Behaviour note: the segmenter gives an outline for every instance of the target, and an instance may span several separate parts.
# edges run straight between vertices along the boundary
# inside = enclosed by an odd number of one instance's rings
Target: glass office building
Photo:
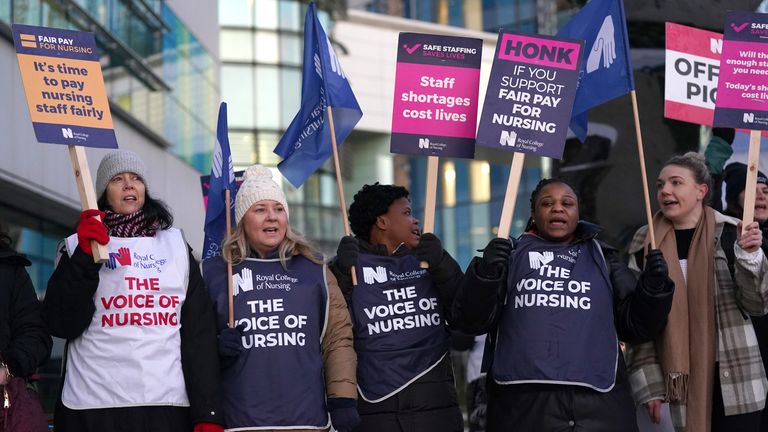
[[[280,159],[273,151],[283,133],[295,116],[300,106],[303,50],[303,31],[306,3],[294,0],[228,0],[219,2],[221,77],[222,100],[228,103],[228,116],[230,144],[236,170],[258,163],[274,169],[273,177],[281,180],[290,206],[292,227],[309,237],[327,252],[333,252],[339,239],[343,235],[335,176],[332,163],[328,163],[297,190],[275,170]],[[324,28],[330,33],[330,21],[328,13],[319,10],[318,15]]]
[[[204,173],[209,170],[216,125],[216,113],[219,96],[217,60],[163,0],[0,0],[0,42],[3,46],[3,73],[17,69],[10,26],[14,23],[94,32],[101,56],[102,70],[114,120],[127,130],[120,147],[130,141],[131,146],[148,146],[158,153],[170,152],[183,162],[174,159],[173,166],[184,166],[183,172],[196,181],[194,170]],[[30,259],[32,266],[27,269],[41,299],[53,269],[57,242],[73,232],[78,210],[57,191],[45,190],[43,181],[33,178],[21,178],[8,167],[0,170],[0,226],[11,236],[15,248]],[[3,141],[1,159],[22,153],[27,160],[58,152],[25,140],[31,135],[31,124],[18,122],[3,132],[10,137],[24,138],[23,142]],[[50,363],[41,370],[43,377],[40,388],[47,411],[51,411],[58,393],[58,381],[63,343],[57,340]],[[14,104],[21,90],[19,86],[10,92],[1,113],[17,115],[27,107]],[[186,178],[154,178],[157,191],[167,184],[190,181]],[[0,76],[6,82],[12,82],[13,74]],[[57,180],[74,184],[70,178]],[[178,215],[177,222],[186,216]]]

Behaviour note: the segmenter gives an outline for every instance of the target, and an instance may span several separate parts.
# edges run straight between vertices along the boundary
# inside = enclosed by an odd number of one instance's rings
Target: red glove
[[[105,245],[109,242],[109,238],[106,227],[102,222],[105,216],[104,212],[94,209],[86,209],[81,214],[80,221],[77,228],[77,233],[79,246],[87,255],[92,255],[91,240],[95,240],[100,244]],[[100,216],[101,220],[94,219],[93,216]]]
[[[224,428],[218,424],[207,422],[199,422],[201,423],[196,423],[194,427],[193,432],[224,432]]]

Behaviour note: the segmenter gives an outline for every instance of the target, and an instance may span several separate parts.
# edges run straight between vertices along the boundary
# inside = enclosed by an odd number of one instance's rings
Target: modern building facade
[[[183,229],[187,240],[194,249],[201,249],[204,214],[199,176],[210,170],[210,160],[214,141],[219,94],[218,28],[216,22],[217,7],[214,1],[187,2],[178,0],[0,0],[0,93],[4,96],[0,108],[0,126],[5,138],[0,145],[0,225],[9,232],[18,250],[28,256],[34,264],[28,271],[41,299],[54,264],[57,242],[73,232],[80,214],[80,203],[66,146],[37,143],[33,132],[10,31],[10,24],[15,23],[94,32],[102,58],[102,67],[119,147],[137,152],[148,165],[148,192],[168,203],[175,218],[175,225]],[[63,346],[63,341],[56,341],[52,361],[45,369],[41,389],[47,408],[51,409],[58,390],[57,379]],[[93,177],[105,150],[87,149],[89,164]]]
[[[291,212],[291,226],[315,241],[325,252],[332,252],[343,233],[334,171],[331,163],[326,164],[300,188],[296,189],[280,175],[276,168],[280,158],[272,152],[300,107],[303,48],[303,31],[306,2],[295,0],[228,0],[218,2],[219,11],[222,100],[228,102],[229,139],[236,171],[257,163],[273,168],[273,177],[280,180],[286,193]],[[327,31],[331,26],[329,14],[321,9],[317,14]]]

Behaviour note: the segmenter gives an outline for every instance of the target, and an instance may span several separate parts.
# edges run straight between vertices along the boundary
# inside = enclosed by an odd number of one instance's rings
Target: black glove
[[[730,128],[716,127],[712,129],[713,136],[719,137],[725,141],[730,145],[732,145],[735,137],[735,128]]]
[[[243,349],[241,339],[246,325],[243,323],[234,328],[225,327],[219,334],[218,349],[221,366],[223,368],[231,366],[237,359]]]
[[[479,275],[488,279],[494,279],[500,277],[508,263],[513,248],[510,240],[502,238],[493,238],[483,251],[483,256],[479,264],[478,271]]]
[[[357,410],[357,400],[350,398],[328,398],[327,403],[328,409],[330,413],[333,428],[340,432],[350,432],[361,423],[360,417]]]
[[[650,249],[645,258],[645,267],[641,275],[646,288],[655,291],[661,290],[668,277],[668,267],[662,252],[658,249]]]
[[[433,233],[425,233],[420,236],[419,241],[415,249],[415,255],[419,261],[425,261],[429,264],[429,268],[433,269],[438,266],[442,258],[444,251],[440,240]]]
[[[336,261],[337,267],[344,275],[351,275],[351,268],[357,264],[359,253],[359,245],[357,239],[352,236],[344,236],[340,241],[337,250]]]

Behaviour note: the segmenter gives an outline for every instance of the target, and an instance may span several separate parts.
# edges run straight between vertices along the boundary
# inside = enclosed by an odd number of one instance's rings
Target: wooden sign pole
[[[751,130],[750,133],[748,157],[747,168],[748,166],[745,190],[745,195],[743,209],[742,228],[745,232],[747,226],[754,221],[754,208],[756,192],[758,165],[760,148],[761,134],[761,130]]]
[[[515,152],[513,158],[510,171],[507,188],[505,194],[497,237],[507,239],[510,233],[511,223],[515,205],[525,158],[525,153]]]
[[[439,160],[437,156],[427,156],[427,170],[426,177],[427,181],[425,195],[424,219],[423,228],[423,233],[433,233],[434,231],[437,184]],[[419,266],[425,269],[430,267],[426,261],[422,261]]]
[[[97,198],[96,197],[84,147],[80,146],[69,145],[69,152],[80,198],[82,209],[98,209]],[[93,262],[101,263],[106,262],[109,258],[108,250],[106,246],[102,245],[95,241],[91,241]],[[101,219],[97,216],[93,217],[97,219]]]
[[[345,198],[339,160],[338,150],[335,133],[335,128],[333,118],[332,107],[328,106],[327,109],[327,114],[329,123],[334,162],[339,198],[342,220],[345,236],[350,236],[350,231],[346,208]],[[353,286],[357,285],[356,271],[355,266],[352,266],[351,271],[351,277]]]

